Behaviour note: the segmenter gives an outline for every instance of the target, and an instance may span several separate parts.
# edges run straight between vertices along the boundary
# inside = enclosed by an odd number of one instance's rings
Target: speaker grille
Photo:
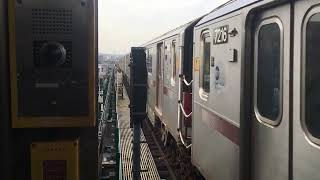
[[[36,9],[32,9],[32,30],[33,34],[41,35],[52,34],[71,34],[72,32],[72,10],[70,9],[40,9],[34,8]]]

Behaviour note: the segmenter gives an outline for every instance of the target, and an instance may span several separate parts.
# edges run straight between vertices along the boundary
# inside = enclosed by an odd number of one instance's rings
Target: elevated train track
[[[160,140],[160,135],[156,129],[152,128],[152,126],[148,120],[147,118],[144,122],[143,120],[142,129],[143,130],[146,140],[146,141],[149,147],[153,158],[160,176],[162,179],[173,180],[177,180],[175,168],[172,161],[170,161],[170,156],[172,156],[172,154],[168,155],[166,149],[163,145]]]

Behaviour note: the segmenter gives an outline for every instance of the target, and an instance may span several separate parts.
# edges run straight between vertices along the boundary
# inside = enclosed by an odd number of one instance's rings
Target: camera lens
[[[57,42],[49,42],[44,44],[43,44],[40,50],[40,62],[41,66],[48,67],[58,67],[64,64],[66,60],[66,51],[65,47],[61,44]]]

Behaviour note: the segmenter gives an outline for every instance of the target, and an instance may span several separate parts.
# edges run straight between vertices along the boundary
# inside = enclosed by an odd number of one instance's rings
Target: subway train
[[[206,179],[219,180],[233,180],[237,179],[248,180],[320,180],[320,59],[320,0],[232,0],[201,17],[164,34],[144,44],[148,74],[148,89],[147,112],[151,124],[161,132],[163,145],[171,149],[180,164],[182,179],[192,178],[197,172]],[[126,79],[130,78],[128,74],[130,55],[126,55],[118,64]]]

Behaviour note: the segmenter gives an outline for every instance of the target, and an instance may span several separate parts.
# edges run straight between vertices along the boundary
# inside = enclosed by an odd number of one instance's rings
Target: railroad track
[[[161,179],[172,180],[177,180],[174,168],[170,165],[169,161],[169,156],[165,152],[165,148],[160,141],[160,133],[154,133],[159,131],[154,131],[154,130],[149,121],[147,120],[148,121],[143,121],[142,129],[147,142],[150,150],[153,157],[159,174],[161,178]]]

